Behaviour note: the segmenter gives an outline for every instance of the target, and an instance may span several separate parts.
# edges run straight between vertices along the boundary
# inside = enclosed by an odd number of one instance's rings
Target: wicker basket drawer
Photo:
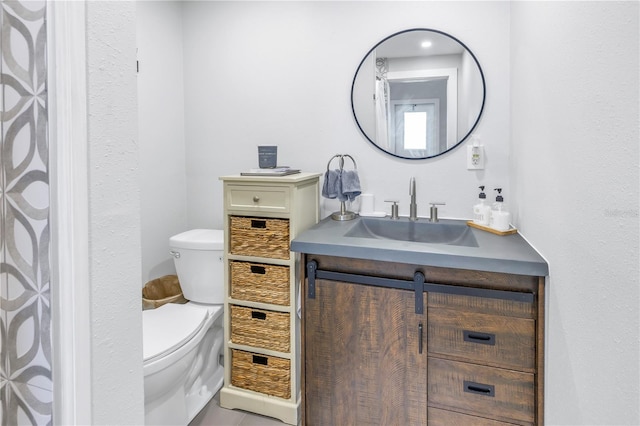
[[[233,343],[273,350],[283,352],[290,352],[290,314],[286,312],[277,312],[234,305],[230,305],[230,317],[231,339]]]
[[[231,384],[234,386],[286,399],[289,399],[291,395],[291,388],[290,384],[291,376],[290,360],[276,357],[258,354],[237,350],[232,350],[231,377]]]
[[[230,252],[235,255],[241,255],[281,259],[290,259],[289,245],[290,243],[289,232],[289,221],[286,219],[278,219],[251,217],[234,216],[230,216]]]
[[[289,267],[283,266],[235,261],[231,261],[231,297],[236,299],[255,302],[266,303],[283,306],[289,306],[290,302],[290,280]]]

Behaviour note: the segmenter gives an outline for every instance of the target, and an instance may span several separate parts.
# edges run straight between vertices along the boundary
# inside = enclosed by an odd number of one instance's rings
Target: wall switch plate
[[[484,147],[481,145],[468,145],[467,148],[467,170],[477,170],[484,169]]]

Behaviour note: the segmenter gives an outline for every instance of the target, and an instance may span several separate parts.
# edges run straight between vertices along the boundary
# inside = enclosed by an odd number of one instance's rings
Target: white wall
[[[549,261],[546,375],[546,424],[640,425],[639,402],[639,197],[639,108],[639,49],[638,2],[514,2],[511,7],[512,103],[511,175],[516,194],[516,219],[522,231]]]
[[[142,271],[141,286],[151,279],[175,272],[173,260],[169,255],[169,237],[187,229],[186,167],[185,162],[183,67],[182,52],[182,15],[180,3],[167,1],[139,1],[137,5],[137,50],[140,67],[138,75],[139,127],[141,210],[142,250]]]
[[[91,344],[91,382],[92,424],[144,424],[143,399],[141,299],[139,282],[141,273],[139,164],[137,138],[137,116],[135,64],[136,25],[135,2],[107,2],[87,2],[86,14],[87,38],[88,151],[89,207],[89,256],[91,312]]]
[[[510,197],[508,171],[509,102],[509,4],[502,2],[303,2],[184,2],[185,113],[188,208],[189,227],[222,227],[222,186],[217,177],[257,166],[257,144],[278,144],[279,163],[324,173],[329,159],[336,153],[349,153],[356,158],[363,189],[376,195],[376,209],[389,211],[383,199],[400,198],[400,214],[408,215],[410,177],[417,177],[419,215],[428,215],[429,201],[443,201],[447,203],[440,211],[440,217],[470,217],[480,184],[504,186],[507,201]],[[436,28],[449,33],[463,41],[477,56],[487,78],[489,113],[482,118],[477,131],[486,147],[487,166],[485,171],[466,171],[465,149],[459,149],[435,159],[415,161],[396,159],[380,152],[360,134],[351,113],[350,92],[353,76],[364,55],[383,38],[398,31],[417,27]],[[323,200],[324,216],[338,209],[338,202]]]

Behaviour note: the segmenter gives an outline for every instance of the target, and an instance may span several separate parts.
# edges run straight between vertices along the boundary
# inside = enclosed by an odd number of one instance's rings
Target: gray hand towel
[[[361,188],[358,174],[356,170],[344,170],[341,175],[341,192],[342,197],[341,201],[346,201],[347,199],[350,201],[354,201],[357,196],[361,194]]]
[[[322,191],[322,196],[326,198],[334,199],[339,197],[341,191],[340,186],[340,170],[329,170],[325,173],[323,186]]]

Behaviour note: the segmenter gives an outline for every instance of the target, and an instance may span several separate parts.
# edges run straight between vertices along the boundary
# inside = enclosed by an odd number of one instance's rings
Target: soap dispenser
[[[496,197],[496,201],[493,206],[491,214],[490,226],[495,229],[499,231],[508,231],[510,228],[510,213],[506,209],[503,203],[504,199],[501,193],[503,188],[494,188],[499,193]]]
[[[490,226],[491,210],[491,206],[485,203],[486,197],[484,190],[485,186],[479,186],[481,192],[478,197],[480,201],[473,206],[473,210],[474,216],[473,222],[479,225],[486,226]]]

